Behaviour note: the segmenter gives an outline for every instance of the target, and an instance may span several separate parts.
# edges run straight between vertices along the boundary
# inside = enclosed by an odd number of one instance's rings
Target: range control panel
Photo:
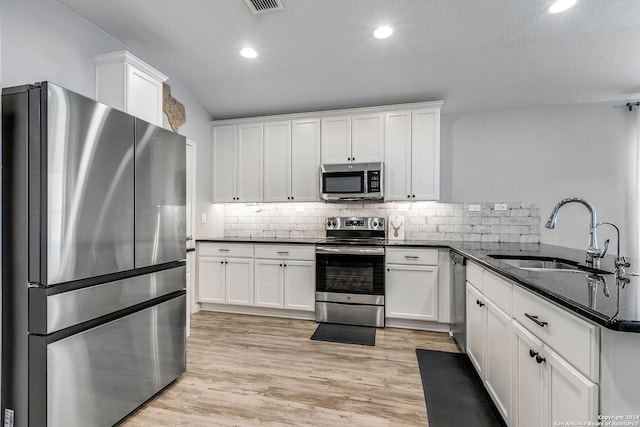
[[[384,231],[386,226],[384,218],[364,217],[331,217],[327,219],[325,230],[344,230],[367,231],[369,230]]]

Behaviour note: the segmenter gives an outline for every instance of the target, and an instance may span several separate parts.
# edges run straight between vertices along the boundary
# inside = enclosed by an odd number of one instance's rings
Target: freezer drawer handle
[[[525,313],[525,315],[526,317],[534,322],[541,327],[548,325],[548,322],[540,321],[538,318],[538,316],[527,314],[529,313]]]
[[[218,249],[218,251],[223,252],[229,252],[229,249],[224,249],[220,248],[222,249]]]
[[[414,260],[418,260],[419,258],[419,256],[413,256],[405,255],[404,258],[407,259]]]
[[[277,254],[282,255],[289,255],[289,252],[287,251],[278,251]]]

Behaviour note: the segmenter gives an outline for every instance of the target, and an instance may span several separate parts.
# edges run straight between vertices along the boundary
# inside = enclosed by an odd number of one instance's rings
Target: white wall
[[[196,143],[196,172],[195,213],[196,219],[195,224],[195,237],[222,236],[222,221],[216,221],[222,214],[211,203],[211,125],[211,116],[197,100],[190,89],[179,81],[170,78],[167,82],[171,87],[171,95],[185,106],[186,116],[186,123],[180,127],[178,132]],[[201,213],[206,213],[208,219],[206,224],[201,223]],[[164,127],[170,129],[166,115],[164,115]]]
[[[515,109],[465,114],[443,114],[441,126],[442,155],[441,176],[441,200],[446,202],[495,201],[521,200],[539,203],[542,222],[541,242],[583,249],[587,247],[589,218],[586,208],[576,204],[566,206],[560,212],[556,229],[550,231],[543,226],[554,205],[567,196],[581,196],[596,205],[599,221],[612,221],[622,228],[623,251],[627,255],[637,257],[637,210],[636,206],[637,174],[637,121],[635,113],[629,113],[623,102]],[[600,243],[613,234],[603,227],[598,229]],[[615,250],[615,237],[611,246]]]
[[[2,11],[2,36],[0,40],[3,59],[1,85],[5,87],[47,80],[94,99],[96,90],[94,57],[99,54],[127,49],[127,46],[54,1],[46,0],[0,0]],[[213,208],[209,202],[210,180],[205,175],[210,173],[210,115],[197,100],[190,89],[177,80],[169,79],[173,96],[185,105],[187,122],[179,129],[179,133],[196,142],[198,159],[197,171],[203,175],[198,181],[205,184],[197,186],[196,209],[198,220],[202,211],[213,215]],[[214,230],[208,229],[196,220],[196,235],[212,235]],[[137,56],[145,60],[144,52],[131,51]],[[165,119],[165,128],[169,128]]]

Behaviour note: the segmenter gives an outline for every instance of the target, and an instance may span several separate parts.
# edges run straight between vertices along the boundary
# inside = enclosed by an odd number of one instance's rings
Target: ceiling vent
[[[251,10],[254,14],[262,14],[262,13],[275,11],[283,9],[282,0],[245,0],[245,1]]]

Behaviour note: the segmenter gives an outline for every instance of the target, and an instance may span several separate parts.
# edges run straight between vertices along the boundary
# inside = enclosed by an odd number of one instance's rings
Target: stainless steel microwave
[[[383,201],[383,163],[350,163],[348,164],[341,164],[321,165],[320,182],[320,191],[322,199],[329,202],[374,200]]]

